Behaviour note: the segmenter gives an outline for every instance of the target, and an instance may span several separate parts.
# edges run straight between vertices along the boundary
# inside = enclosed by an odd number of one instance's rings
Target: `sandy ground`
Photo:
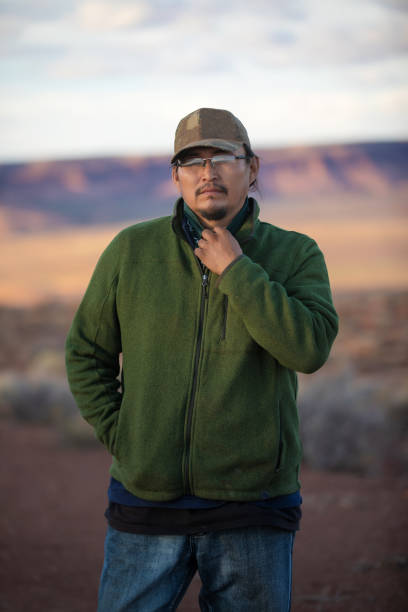
[[[36,426],[23,426],[13,421],[3,420],[0,424],[0,447],[2,455],[0,474],[2,509],[0,521],[0,611],[21,612],[90,612],[96,609],[96,592],[102,560],[105,525],[104,513],[110,458],[102,448],[72,448],[63,444],[53,429]],[[401,612],[408,609],[408,479],[370,479],[341,474],[318,473],[303,469],[304,516],[295,546],[293,604],[292,612]],[[200,582],[196,577],[179,608],[180,612],[199,610],[196,602]]]

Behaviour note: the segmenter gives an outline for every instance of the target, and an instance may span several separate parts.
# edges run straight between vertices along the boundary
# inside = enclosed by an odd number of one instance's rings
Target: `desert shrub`
[[[34,423],[51,423],[54,419],[56,407],[63,403],[67,404],[69,401],[68,397],[63,398],[64,394],[60,386],[52,381],[39,379],[33,380],[21,374],[10,372],[6,372],[0,378],[0,405],[2,408],[2,412],[6,412],[23,421]]]
[[[389,441],[386,459],[387,462],[386,467],[388,471],[397,474],[407,474],[408,470],[408,384],[401,388],[390,400],[387,412],[387,436]]]
[[[350,368],[332,376],[320,375],[299,394],[299,408],[304,457],[304,462],[315,469],[343,470],[366,474],[377,474],[383,472],[395,441],[395,431],[399,431],[402,420],[407,421],[406,411],[390,409],[391,399],[385,394],[379,382],[374,379],[364,380],[356,377]]]
[[[84,420],[78,411],[77,412],[68,416],[59,419],[55,424],[63,442],[70,445],[81,446],[87,446],[91,445],[100,446],[100,442],[96,438],[93,428]]]
[[[31,359],[27,369],[27,372],[30,377],[37,378],[59,379],[60,378],[65,379],[65,355],[63,350],[59,350],[48,348],[39,350]]]
[[[13,417],[26,423],[37,424],[48,424],[56,427],[64,441],[76,444],[88,444],[96,441],[93,429],[81,418],[65,378],[36,378],[13,372],[6,372],[0,376],[0,414]]]
[[[0,326],[1,332],[0,347],[0,369],[27,369],[31,361],[36,358],[38,353],[45,350],[58,351],[63,351],[65,339],[77,305],[60,302],[41,303],[29,308],[19,308],[0,305]]]

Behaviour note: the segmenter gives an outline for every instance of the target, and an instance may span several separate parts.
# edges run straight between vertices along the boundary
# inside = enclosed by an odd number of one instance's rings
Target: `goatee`
[[[226,216],[227,212],[226,208],[222,207],[212,211],[210,210],[206,210],[200,211],[200,216],[210,221],[217,221],[222,219]]]

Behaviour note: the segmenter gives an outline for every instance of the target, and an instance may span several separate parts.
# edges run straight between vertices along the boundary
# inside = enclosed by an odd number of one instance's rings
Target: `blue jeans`
[[[269,527],[257,527],[237,528],[189,536],[179,535],[145,535],[125,533],[108,527],[105,545],[105,557],[99,591],[98,612],[134,612],[175,611],[197,570],[203,583],[198,602],[202,611],[236,612],[286,612],[290,610],[292,568],[292,553],[294,533]]]

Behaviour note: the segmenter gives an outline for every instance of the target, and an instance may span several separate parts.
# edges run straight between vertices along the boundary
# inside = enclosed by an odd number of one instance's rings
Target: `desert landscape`
[[[29,304],[50,299],[78,300],[85,288],[98,256],[117,232],[127,225],[150,218],[171,214],[176,192],[170,181],[169,157],[134,158],[57,161],[0,165],[0,231],[2,250],[0,265],[0,304]],[[407,210],[408,194],[408,141],[320,147],[303,147],[261,151],[260,192],[254,194],[261,207],[261,219],[282,227],[306,233],[315,238],[325,254],[334,290],[397,289],[408,285],[405,262],[408,248]]]
[[[407,271],[408,141],[280,149],[261,152],[260,202],[262,220],[314,236],[325,254],[340,320],[340,332],[327,365],[314,375],[300,377],[299,407],[304,447],[302,528],[295,541],[293,612],[400,612],[408,605],[408,376],[408,275]],[[5,509],[1,517],[0,610],[42,612],[94,611],[98,576],[102,561],[109,459],[77,412],[65,380],[63,350],[65,336],[98,256],[116,233],[129,224],[171,212],[175,194],[169,178],[168,157],[137,157],[0,165],[0,435],[2,455],[0,481]],[[197,610],[198,576],[178,609],[185,612]]]

